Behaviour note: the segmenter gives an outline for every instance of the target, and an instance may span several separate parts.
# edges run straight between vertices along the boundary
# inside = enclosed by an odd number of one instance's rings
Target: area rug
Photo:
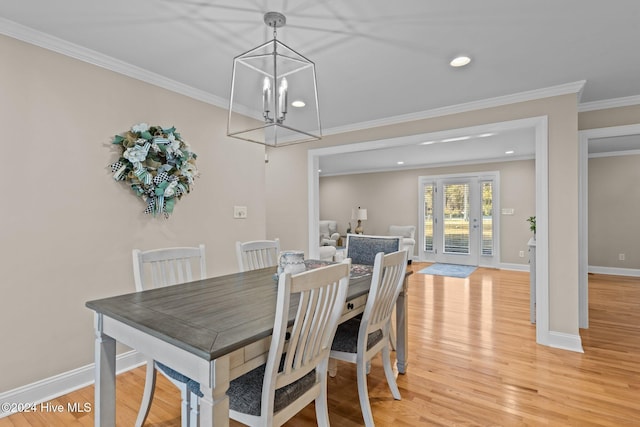
[[[469,276],[478,267],[472,266],[460,265],[452,264],[436,263],[419,271],[418,273],[435,275],[452,277],[461,278],[465,278]]]

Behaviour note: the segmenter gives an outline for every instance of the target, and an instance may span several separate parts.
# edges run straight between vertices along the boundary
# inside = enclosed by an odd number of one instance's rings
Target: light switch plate
[[[234,218],[239,219],[246,219],[247,217],[247,207],[245,206],[234,206]]]

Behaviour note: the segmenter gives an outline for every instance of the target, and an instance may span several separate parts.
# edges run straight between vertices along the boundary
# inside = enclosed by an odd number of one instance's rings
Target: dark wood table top
[[[90,309],[128,325],[210,361],[272,334],[276,306],[277,282],[273,277],[277,267],[263,269],[217,277],[161,288],[90,301],[85,304]],[[350,279],[347,302],[369,292],[371,274],[360,274]],[[291,321],[296,316],[292,306]]]

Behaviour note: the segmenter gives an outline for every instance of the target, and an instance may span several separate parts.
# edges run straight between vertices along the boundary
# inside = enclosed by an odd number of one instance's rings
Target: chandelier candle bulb
[[[271,101],[272,97],[271,83],[269,78],[265,76],[263,83],[263,114],[266,120],[268,118],[268,114],[270,110]]]
[[[284,122],[285,115],[287,112],[287,96],[288,84],[286,78],[283,77],[281,80],[279,90],[279,103],[278,107],[279,113],[279,119]]]

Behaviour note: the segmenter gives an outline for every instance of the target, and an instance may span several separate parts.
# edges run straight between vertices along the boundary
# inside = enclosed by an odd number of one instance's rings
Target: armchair
[[[412,225],[404,226],[390,225],[388,234],[391,236],[398,236],[402,237],[400,248],[406,250],[408,254],[408,263],[411,264],[412,258],[414,253],[415,241],[415,231],[416,227]]]
[[[336,246],[340,235],[337,231],[337,221],[331,220],[319,220],[319,226],[320,246]]]

